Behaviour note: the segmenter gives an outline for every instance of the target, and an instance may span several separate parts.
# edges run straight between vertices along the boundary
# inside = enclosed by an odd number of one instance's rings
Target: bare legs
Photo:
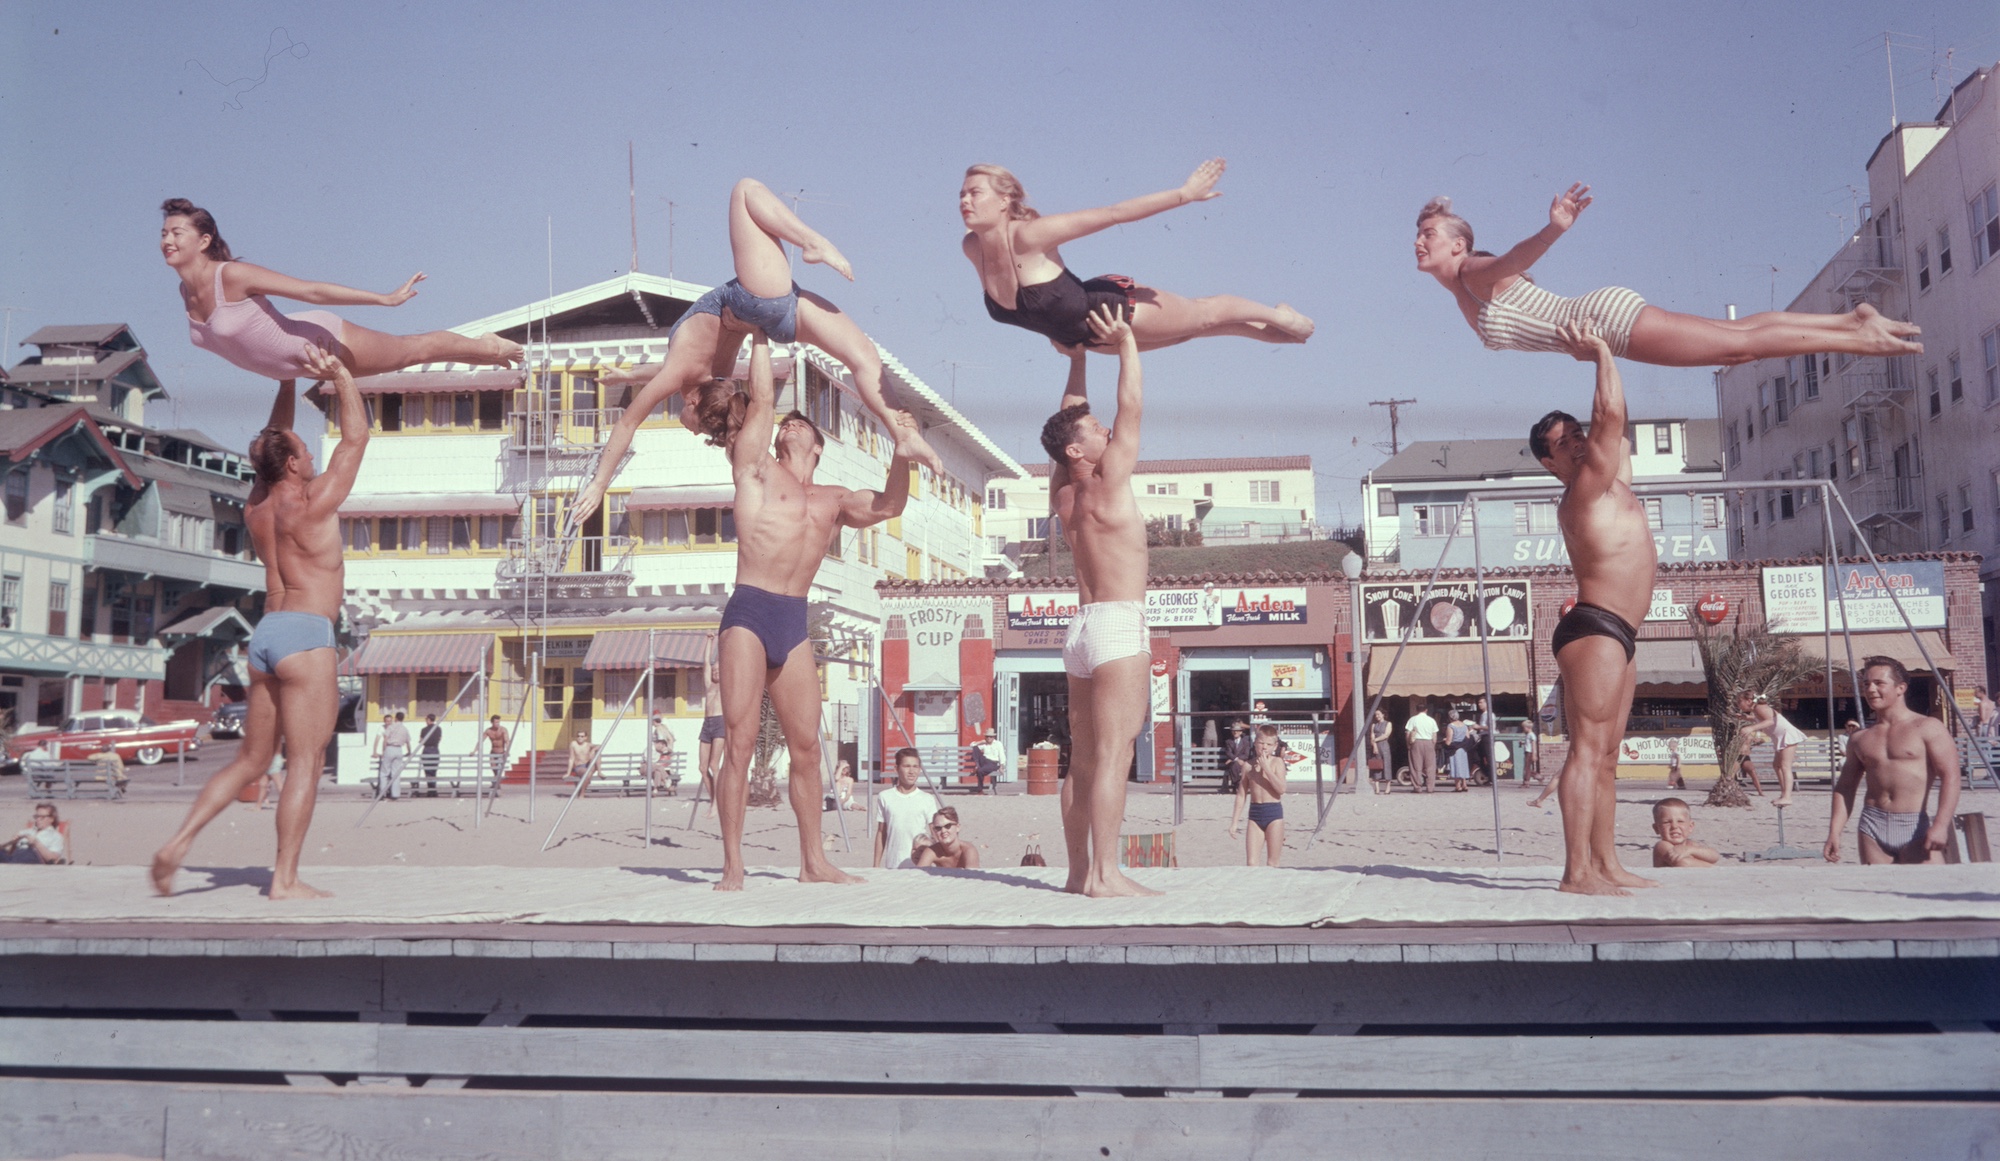
[[[1271,343],[1303,343],[1313,334],[1316,324],[1285,303],[1273,307],[1231,294],[1191,298],[1151,288],[1136,290],[1132,327],[1142,352],[1199,338],[1230,336],[1250,338]]]
[[[715,890],[736,891],[744,888],[745,870],[742,848],[748,793],[748,769],[758,736],[763,695],[768,690],[791,750],[790,795],[801,836],[801,882],[857,883],[863,881],[838,870],[826,859],[821,840],[822,788],[819,767],[819,692],[808,640],[796,647],[782,670],[768,670],[762,643],[751,629],[733,625],[720,636],[721,688],[726,726],[726,746],[722,770],[716,780],[715,799],[719,808],[724,851],[723,875]]]
[[[1689,367],[1738,364],[1759,359],[1818,353],[1842,353],[1861,356],[1890,356],[1922,352],[1922,345],[1911,340],[1921,332],[1917,326],[1887,319],[1865,302],[1846,314],[1815,314],[1792,312],[1763,312],[1738,320],[1717,320],[1669,311],[1649,305],[1642,308],[1634,324],[1627,351],[1629,359],[1656,365]]]
[[[793,284],[781,240],[798,245],[805,261],[826,264],[852,281],[851,266],[834,246],[805,223],[761,182],[748,178],[737,181],[730,199],[730,234],[737,281],[752,294],[768,298],[788,294]],[[821,296],[800,293],[798,308],[798,338],[828,352],[849,369],[864,403],[896,442],[897,451],[941,473],[941,459],[918,434],[898,423],[881,390],[882,364],[876,346],[850,318]]]
[[[636,393],[631,395],[600,452],[595,476],[570,504],[570,523],[578,525],[596,509],[625,456],[640,425],[661,403],[708,377],[724,377],[733,371],[742,336],[736,333],[734,342],[725,342],[721,317],[703,313],[686,316],[675,332],[664,364]]]
[[[1794,782],[1792,764],[1796,746],[1786,746],[1778,750],[1774,759],[1774,767],[1779,784],[1779,796],[1772,801],[1774,806],[1788,806],[1792,804]]]
[[[447,331],[435,331],[412,335],[397,335],[376,331],[342,319],[340,340],[345,350],[339,354],[356,377],[392,372],[428,362],[454,362],[478,365],[510,366],[524,361],[522,345],[493,334],[467,336]]]
[[[1284,824],[1282,819],[1260,828],[1255,822],[1247,821],[1245,837],[1246,866],[1256,866],[1261,861],[1272,867],[1279,866],[1284,844]]]
[[[150,873],[156,892],[171,894],[173,878],[200,830],[232,802],[240,791],[267,770],[281,734],[284,738],[288,769],[277,812],[278,851],[270,891],[270,899],[318,898],[328,894],[297,881],[297,867],[315,803],[325,748],[332,733],[337,706],[335,667],[338,659],[332,649],[317,649],[291,655],[279,662],[276,676],[252,669],[243,740],[236,758],[207,781],[178,832],[155,854]]]
[[[1126,877],[1118,866],[1119,842],[1126,797],[1126,774],[1133,755],[1134,742],[1149,709],[1150,656],[1137,654],[1100,665],[1090,678],[1068,677],[1070,722],[1072,738],[1071,761],[1062,812],[1069,869],[1066,891],[1097,897],[1160,894]]]
[[[1623,895],[1625,887],[1658,885],[1623,869],[1615,847],[1616,765],[1636,685],[1636,667],[1617,642],[1603,636],[1586,636],[1566,644],[1556,658],[1566,693],[1570,748],[1556,786],[1564,832],[1565,866],[1559,889],[1573,893]]]
[[[725,738],[700,743],[698,751],[699,770],[702,789],[707,792],[709,804],[708,818],[716,818],[716,790],[720,773],[723,767],[726,744]]]

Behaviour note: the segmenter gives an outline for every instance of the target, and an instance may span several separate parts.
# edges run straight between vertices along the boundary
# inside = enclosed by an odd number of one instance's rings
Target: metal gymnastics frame
[[[1864,728],[1868,724],[1865,705],[1861,699],[1852,640],[1852,628],[1838,574],[1831,500],[1837,503],[1927,667],[1940,681],[1944,680],[1884,571],[1871,545],[1832,481],[1782,481],[1728,481],[1704,488],[1685,485],[1636,485],[1629,488],[1635,496],[1711,494],[1721,492],[1776,489],[1819,492],[1823,517],[1825,567],[1833,579],[1834,599],[1839,608],[1850,683],[1857,716]],[[1480,500],[1560,497],[1566,489],[1556,486],[1467,492],[1462,510],[1447,535],[1417,603],[1419,607],[1435,591],[1449,548],[1469,520],[1472,529],[1475,605],[1486,595],[1478,516]],[[1829,772],[1837,777],[1834,754],[1835,716],[1831,618],[1822,616],[1823,652],[1826,662],[1827,727]],[[1489,629],[1482,608],[1474,618],[1478,625],[1482,667],[1482,683],[1489,716],[1492,703]],[[1406,626],[1380,684],[1385,691],[1417,627],[1414,615]],[[1502,862],[1502,829],[1498,777],[1491,778],[1496,866]],[[2000,773],[1996,773],[1992,756],[1976,742],[1971,748],[1996,788],[2000,788]],[[1954,719],[1965,736],[1977,738],[1954,696],[1947,699]],[[1496,770],[1493,729],[1484,730],[1488,770]],[[1330,799],[1306,844],[1309,850],[1332,813]],[[1385,695],[1377,693],[1357,723],[1371,722]],[[1358,780],[1364,753],[1358,742],[1349,755]],[[1333,798],[1337,798],[1342,778],[1334,779]]]

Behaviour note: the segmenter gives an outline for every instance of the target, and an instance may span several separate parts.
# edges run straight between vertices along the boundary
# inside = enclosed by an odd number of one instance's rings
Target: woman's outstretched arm
[[[1549,211],[1549,224],[1498,257],[1467,258],[1467,272],[1487,283],[1496,283],[1502,279],[1523,274],[1533,266],[1572,225],[1593,199],[1589,195],[1589,187],[1579,183],[1553,198]]]
[[[1226,167],[1225,160],[1218,158],[1203,162],[1180,187],[1129,199],[1109,206],[1050,215],[1022,222],[1014,227],[1017,244],[1029,248],[1052,248],[1074,239],[1107,229],[1112,226],[1143,219],[1192,202],[1211,200],[1221,195],[1215,187]]]
[[[234,296],[232,302],[256,293],[316,305],[337,305],[398,306],[417,295],[415,286],[427,276],[421,272],[415,274],[396,291],[385,294],[351,288],[328,282],[305,281],[246,262],[233,261],[224,268],[223,277],[225,291]]]

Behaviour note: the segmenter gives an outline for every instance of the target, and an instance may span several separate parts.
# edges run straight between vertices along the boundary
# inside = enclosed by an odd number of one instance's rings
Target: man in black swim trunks
[[[1658,885],[1623,868],[1615,848],[1615,780],[1619,752],[1636,686],[1636,628],[1649,608],[1658,555],[1643,505],[1629,487],[1632,473],[1621,381],[1610,349],[1588,324],[1562,331],[1573,357],[1596,364],[1596,388],[1589,431],[1572,415],[1553,410],[1534,425],[1529,438],[1531,452],[1566,487],[1557,513],[1578,586],[1578,601],[1556,626],[1551,645],[1564,686],[1569,748],[1557,789],[1566,846],[1561,890],[1589,894],[1627,894],[1626,887]]]
[[[748,792],[748,769],[759,731],[761,701],[767,692],[789,749],[789,793],[801,837],[801,882],[860,882],[831,865],[821,843],[821,696],[807,625],[807,594],[831,539],[844,527],[863,528],[902,514],[909,495],[911,460],[900,452],[890,461],[883,491],[855,490],[812,482],[825,440],[808,418],[794,410],[778,424],[774,457],[768,435],[775,420],[775,392],[768,339],[754,334],[746,402],[727,381],[714,381],[702,388],[697,406],[711,440],[727,447],[734,477],[738,559],[736,581],[719,628],[720,688],[726,752],[716,791],[724,848],[723,875],[717,890],[741,890],[745,884],[742,842]],[[893,433],[897,447],[917,446],[900,432]],[[897,412],[897,420],[914,433],[914,419]]]

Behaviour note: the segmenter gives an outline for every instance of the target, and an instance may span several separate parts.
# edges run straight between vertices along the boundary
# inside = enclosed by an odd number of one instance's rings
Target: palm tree
[[[1720,773],[1706,800],[1709,806],[1749,807],[1749,799],[1738,772],[1753,742],[1736,708],[1743,694],[1773,699],[1819,668],[1820,663],[1806,655],[1798,637],[1777,634],[1764,622],[1746,625],[1740,609],[1732,627],[1709,626],[1697,617],[1691,604],[1688,617],[1694,628],[1708,688],[1708,714]]]

